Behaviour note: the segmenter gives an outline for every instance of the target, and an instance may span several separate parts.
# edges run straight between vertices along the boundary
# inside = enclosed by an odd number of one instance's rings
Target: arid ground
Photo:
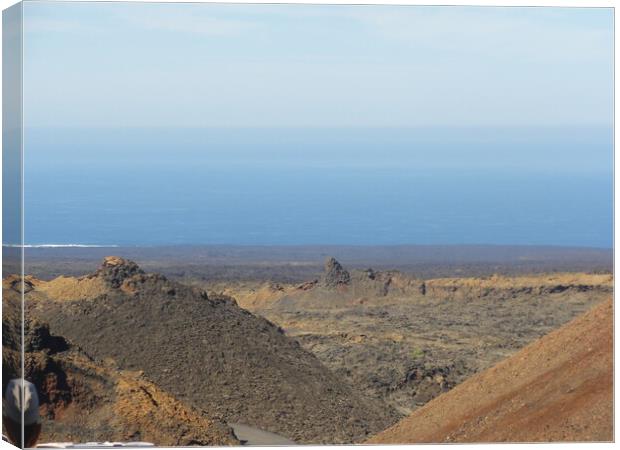
[[[5,276],[3,283],[3,380],[18,374],[19,296],[24,290],[26,309],[26,376],[40,389],[44,441],[141,440],[163,445],[238,445],[242,443],[321,443],[486,441],[611,440],[611,328],[613,285],[609,252],[600,250],[521,248],[454,248],[451,263],[447,247],[367,249],[352,248],[297,248],[292,258],[282,250],[220,248],[187,250],[169,249],[138,249],[32,249],[23,286],[18,276]],[[600,427],[579,426],[577,419],[587,413],[597,416]],[[515,374],[533,398],[522,398],[512,391]],[[561,369],[568,361],[592,359],[587,365],[572,365],[570,373]],[[435,428],[424,425],[431,413],[442,423]],[[551,419],[568,408],[572,412],[565,421]],[[413,433],[420,423],[429,433]],[[590,337],[573,343],[582,332]],[[491,421],[488,406],[496,408]]]

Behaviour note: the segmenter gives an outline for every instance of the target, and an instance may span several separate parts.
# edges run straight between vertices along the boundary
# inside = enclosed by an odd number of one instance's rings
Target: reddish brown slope
[[[493,367],[471,378],[451,391],[438,397],[397,424],[372,438],[369,443],[478,442],[591,441],[613,441],[613,318],[612,301],[608,300],[557,330],[529,345],[513,356]]]

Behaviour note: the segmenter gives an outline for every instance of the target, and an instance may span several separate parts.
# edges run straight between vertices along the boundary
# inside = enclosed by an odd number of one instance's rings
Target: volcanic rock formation
[[[328,257],[325,262],[324,267],[323,284],[327,287],[331,288],[349,284],[351,280],[351,277],[348,271],[344,269],[340,263],[333,257]]]
[[[123,370],[142,371],[145,378],[186,404],[232,423],[241,423],[279,434],[300,443],[335,443],[358,442],[394,423],[399,417],[379,400],[367,399],[324,367],[315,356],[303,349],[274,324],[239,307],[230,297],[209,295],[205,292],[171,281],[160,275],[144,273],[135,263],[117,258],[106,258],[100,269],[94,274],[79,278],[62,277],[48,282],[38,281],[26,297],[29,315],[47,319],[51,332],[65,336],[98,360],[111,359]],[[335,271],[341,281],[346,278],[337,264]],[[72,287],[80,287],[80,295],[71,295]]]

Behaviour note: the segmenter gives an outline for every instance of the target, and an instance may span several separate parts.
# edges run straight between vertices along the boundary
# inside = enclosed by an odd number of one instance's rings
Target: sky
[[[611,8],[563,8],[276,5],[35,2],[24,3],[24,118],[26,127],[410,127],[439,126],[608,126],[612,124],[613,54],[613,16]]]
[[[367,6],[53,2],[24,2],[24,94],[25,238],[27,243],[155,245],[172,244],[483,244],[612,246],[613,128],[613,11],[599,8]]]

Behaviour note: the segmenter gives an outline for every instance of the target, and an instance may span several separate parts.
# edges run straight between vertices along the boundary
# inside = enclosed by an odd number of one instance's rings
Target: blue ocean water
[[[169,245],[180,244],[349,244],[372,245],[411,244],[504,244],[612,247],[613,214],[612,134],[610,128],[381,129],[31,129],[25,133],[25,242],[31,244]]]

